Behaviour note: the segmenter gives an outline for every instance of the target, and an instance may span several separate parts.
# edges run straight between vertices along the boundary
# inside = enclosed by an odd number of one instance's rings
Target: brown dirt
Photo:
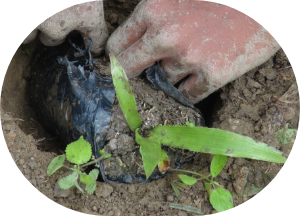
[[[44,131],[29,103],[29,97],[27,91],[28,83],[27,79],[29,70],[25,70],[31,58],[23,54],[20,47],[14,57],[6,73],[1,96],[1,110],[2,128],[7,145],[13,159],[22,173],[35,188],[52,200],[68,208],[81,212],[98,215],[194,215],[187,212],[170,208],[168,203],[181,203],[174,193],[170,183],[178,180],[177,173],[172,174],[162,179],[146,184],[113,184],[97,183],[97,188],[94,195],[84,195],[73,189],[66,191],[60,190],[57,186],[57,180],[63,176],[66,170],[62,169],[51,177],[47,176],[46,172],[49,162],[58,154],[64,153],[57,146],[58,141],[51,135]],[[297,129],[299,118],[299,103],[288,103],[299,100],[295,76],[287,58],[281,49],[275,56],[261,66],[252,70],[224,87],[199,105],[209,107],[204,113],[211,127],[224,129],[254,138],[278,149],[288,156],[293,145],[282,145],[278,143],[274,133],[289,123],[289,128]],[[234,198],[234,207],[250,199],[269,184],[281,169],[282,165],[274,163],[238,158],[229,158],[225,167],[216,179],[221,185],[232,193]],[[182,190],[179,197],[185,204],[201,208],[206,215],[215,212],[209,202],[203,182],[199,182]],[[209,172],[209,166],[212,156],[208,154],[199,154],[194,159],[194,163],[186,166],[185,169],[195,171],[204,174]],[[119,12],[110,8],[124,3],[120,1],[105,1],[106,9],[110,9],[110,13],[106,14],[107,21],[111,21],[110,14],[114,13],[121,17]],[[158,98],[154,97],[148,102],[151,110],[153,101]],[[131,9],[122,13],[126,17]],[[121,24],[112,22],[111,26]],[[133,4],[129,4],[128,8],[132,8]]]

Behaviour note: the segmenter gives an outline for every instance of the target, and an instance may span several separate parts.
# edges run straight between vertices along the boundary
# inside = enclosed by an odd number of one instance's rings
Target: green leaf
[[[232,196],[229,191],[226,190],[222,188],[217,188],[211,192],[210,197],[210,202],[216,211],[220,212],[233,208]]]
[[[99,155],[101,156],[106,152],[104,150],[99,150]]]
[[[171,183],[171,185],[177,198],[180,200],[182,200],[179,198],[180,192],[178,188],[175,184]]]
[[[211,184],[206,182],[205,183],[205,187],[209,195],[210,195],[211,188]]]
[[[215,181],[211,182],[215,185],[219,186],[219,183]]]
[[[55,157],[50,163],[47,170],[47,175],[50,176],[56,171],[63,166],[64,161],[65,159],[65,155],[61,155],[56,157]]]
[[[194,185],[197,181],[197,179],[193,177],[188,176],[183,174],[181,174],[177,176],[182,180],[182,182],[188,185]]]
[[[173,203],[169,203],[169,206],[172,208],[183,210],[185,211],[194,213],[198,215],[202,215],[204,214],[202,210],[200,209],[202,208],[198,208],[193,206],[183,204]]]
[[[90,195],[92,195],[94,192],[96,188],[96,184],[86,184],[85,191]]]
[[[171,168],[170,161],[168,156],[165,151],[161,149],[161,152],[158,164],[158,168],[161,173],[163,174],[168,170]]]
[[[287,145],[289,144],[294,145],[292,144],[296,141],[295,140],[297,134],[297,130],[295,129],[288,129],[288,122],[285,126],[285,128],[281,129],[274,133],[277,137],[278,142],[283,145]]]
[[[227,160],[227,156],[223,155],[214,155],[213,159],[212,160],[210,170],[212,177],[216,177],[219,174],[226,164]]]
[[[103,159],[103,160],[111,158],[111,154],[108,153]]]
[[[136,129],[136,134],[135,132],[137,144],[140,144],[140,152],[142,156],[142,159],[146,175],[147,180],[152,173],[155,168],[155,167],[159,162],[161,151],[161,147],[159,143],[155,140],[151,139],[150,137],[146,138],[142,137],[138,132],[138,129]]]
[[[284,163],[286,160],[286,158],[282,156],[282,152],[279,151],[274,148],[268,146],[264,143],[258,142],[249,137],[244,136],[234,133],[226,131],[220,129],[201,127],[172,126],[156,126],[151,132],[151,139],[156,140],[164,145],[178,148],[187,149],[191,151],[207,153],[214,154],[218,154],[235,157],[240,157],[273,162],[280,163]]]
[[[94,184],[86,184],[85,191],[90,195],[92,195],[94,192],[96,188],[96,183]],[[91,180],[96,181],[98,177],[99,173],[99,170],[97,169],[92,169],[94,170],[90,171],[89,176]]]
[[[82,183],[89,184],[96,184],[96,182],[91,179],[90,176],[84,173],[80,173],[80,180]]]
[[[77,176],[78,178],[77,172],[74,172],[68,176],[61,179],[60,179],[58,183],[61,189],[68,189],[75,185],[75,184],[77,181]]]
[[[90,178],[91,179],[94,181],[96,181],[98,177],[99,173],[99,170],[97,169],[93,169],[92,172],[91,170],[89,174]]]
[[[121,108],[128,124],[131,130],[134,131],[143,124],[140,116],[137,110],[135,98],[133,94],[130,86],[125,72],[121,65],[118,62],[115,56],[111,53],[110,54],[111,68],[111,72],[116,92],[117,97]]]
[[[190,127],[195,127],[195,124],[191,123],[188,121],[187,120],[186,125]]]
[[[87,141],[83,139],[83,136],[81,136],[78,140],[69,144],[66,149],[66,156],[68,161],[75,164],[80,165],[85,163],[89,161],[91,157],[92,153],[91,145]]]
[[[177,185],[183,188],[186,188],[187,184],[180,182],[175,182]]]
[[[111,154],[107,154],[103,159],[104,161],[106,159],[111,158]],[[105,151],[103,150],[99,150],[100,157],[101,156],[105,154]]]

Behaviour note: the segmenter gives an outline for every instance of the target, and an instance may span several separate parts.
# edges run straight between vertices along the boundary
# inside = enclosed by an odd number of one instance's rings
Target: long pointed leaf
[[[138,129],[137,129],[135,134],[137,143],[140,144],[140,152],[142,156],[143,163],[146,175],[147,180],[152,173],[155,168],[155,166],[159,163],[161,151],[161,147],[160,143],[156,141],[151,139],[151,137],[147,138],[142,137],[138,132]]]
[[[227,160],[227,156],[223,155],[217,155],[219,154],[215,155],[214,156],[212,160],[210,170],[212,177],[216,177],[219,174],[226,164]]]
[[[121,108],[128,124],[131,130],[134,131],[143,124],[140,116],[137,111],[136,102],[130,86],[125,72],[121,65],[118,62],[115,56],[111,53],[110,55],[111,67],[111,72],[113,80],[113,83],[115,87],[117,97]]]
[[[253,159],[273,162],[280,163],[284,163],[286,160],[286,158],[282,156],[282,152],[268,146],[264,143],[256,141],[249,137],[244,136],[230,132],[219,129],[200,127],[172,126],[157,126],[151,131],[152,140],[156,140],[164,145],[191,150],[191,151],[215,154],[227,155],[227,156],[248,158]]]

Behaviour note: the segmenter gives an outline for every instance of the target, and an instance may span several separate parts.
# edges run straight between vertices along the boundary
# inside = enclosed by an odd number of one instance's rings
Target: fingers
[[[189,77],[179,85],[178,90],[193,104],[195,104],[205,98],[216,90],[222,86],[216,86],[209,83],[209,80],[204,74],[200,73],[191,73],[193,74],[189,74]]]
[[[138,4],[133,13],[129,18],[129,19],[116,29],[110,37],[107,43],[106,48],[106,52],[107,54],[111,52],[116,56],[128,48],[132,45],[142,37],[146,31],[147,28],[145,16],[145,7],[144,5],[146,1],[144,0]]]
[[[60,44],[64,41],[67,36],[71,31],[76,30],[80,32],[83,37],[89,37],[93,39],[93,43],[91,46],[91,52],[95,55],[99,55],[104,49],[106,41],[108,37],[108,33],[104,18],[103,1],[94,1],[73,6],[57,13],[39,25],[25,40],[25,42],[29,42],[35,38],[39,29],[41,32],[39,38],[44,45],[49,46],[55,46]]]
[[[181,82],[178,89],[190,102],[194,104],[205,98],[207,96],[215,90],[212,90],[208,78],[204,75],[206,74],[197,67],[189,66],[183,63],[180,63],[180,60],[177,61],[174,57],[169,59],[161,60],[161,65],[167,77],[171,84],[175,84]]]
[[[118,60],[124,69],[129,79],[137,76],[141,74],[143,70],[144,70],[152,65],[157,61],[165,57],[166,57],[164,53],[165,52],[157,52],[156,50],[156,46],[154,46],[155,42],[154,43],[155,39],[151,39],[151,35],[147,34],[143,36],[131,46],[116,56]]]
[[[36,37],[36,36],[38,32],[38,30],[36,29],[32,31],[26,38],[23,42],[24,44],[32,42]]]

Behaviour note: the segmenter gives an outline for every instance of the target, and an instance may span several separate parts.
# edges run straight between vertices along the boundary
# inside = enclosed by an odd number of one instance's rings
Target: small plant
[[[233,208],[232,197],[229,191],[219,187],[219,184],[212,179],[218,175],[225,165],[227,160],[227,156],[247,158],[279,163],[283,163],[287,160],[280,151],[268,146],[264,143],[255,141],[251,138],[234,133],[215,128],[197,127],[192,123],[186,121],[186,126],[174,126],[166,125],[156,126],[148,132],[146,136],[141,136],[140,128],[143,124],[137,110],[134,96],[130,88],[126,74],[124,70],[118,62],[114,55],[110,53],[111,69],[112,76],[120,106],[131,130],[135,132],[135,137],[136,141],[139,145],[146,176],[148,179],[157,165],[162,174],[171,168],[169,159],[167,154],[161,149],[161,145],[198,152],[213,154],[215,155],[211,164],[211,179],[198,173],[189,171],[179,170],[202,177],[199,179],[185,175],[178,175],[183,182],[176,182],[176,185],[172,184],[175,194],[179,194],[178,186],[184,187],[195,184],[198,181],[203,179],[207,181],[205,185],[210,197],[210,202],[217,211],[222,211]]]
[[[185,122],[187,126],[173,126],[167,125],[157,126],[152,129],[146,137],[140,136],[142,123],[139,113],[137,111],[135,99],[130,87],[128,81],[125,71],[117,61],[116,57],[112,54],[110,54],[111,70],[113,81],[115,87],[118,100],[123,113],[129,126],[135,133],[136,142],[139,144],[145,171],[147,179],[150,176],[157,165],[160,167],[162,165],[161,161],[166,161],[165,153],[161,149],[161,144],[171,147],[190,150],[190,151],[230,156],[235,157],[240,157],[266,161],[280,163],[284,163],[286,160],[282,153],[274,148],[268,146],[264,143],[258,142],[249,137],[244,136],[234,133],[215,128],[197,127],[193,124],[189,122]]]
[[[281,129],[274,133],[277,137],[278,142],[283,145],[293,145],[294,142],[297,134],[297,130],[295,129],[289,129],[288,126],[288,122],[283,129]]]
[[[213,159],[211,163],[210,171],[210,175],[209,176],[205,176],[201,174],[194,172],[184,170],[180,170],[178,169],[175,171],[180,171],[196,175],[201,177],[197,178],[189,176],[183,174],[179,174],[178,176],[181,180],[183,183],[179,182],[175,182],[175,184],[172,183],[172,186],[175,192],[175,194],[179,199],[179,191],[177,187],[179,186],[184,188],[188,185],[194,185],[197,181],[201,180],[205,180],[208,182],[205,182],[205,186],[210,198],[210,202],[214,208],[215,209],[219,212],[227,210],[233,208],[233,201],[231,193],[227,190],[220,187],[218,182],[214,181],[214,179],[221,171],[224,167],[227,161],[227,156],[221,155],[214,155]]]
[[[66,148],[66,154],[55,157],[50,163],[48,167],[47,172],[48,176],[50,176],[62,167],[66,168],[74,172],[68,176],[61,179],[58,183],[61,189],[68,189],[74,186],[78,188],[82,193],[84,192],[77,181],[79,177],[80,182],[85,183],[85,191],[91,195],[95,191],[96,187],[96,180],[99,174],[99,169],[93,169],[89,174],[83,173],[80,169],[92,164],[96,163],[101,160],[109,158],[111,154],[106,154],[102,151],[98,153],[100,153],[101,157],[88,163],[87,162],[91,159],[92,155],[92,151],[90,143],[83,139],[82,135],[78,140],[69,144]],[[75,164],[73,168],[63,165],[65,158],[70,162]]]
[[[188,121],[186,122],[186,126],[193,127],[195,127],[195,124],[191,123]]]

